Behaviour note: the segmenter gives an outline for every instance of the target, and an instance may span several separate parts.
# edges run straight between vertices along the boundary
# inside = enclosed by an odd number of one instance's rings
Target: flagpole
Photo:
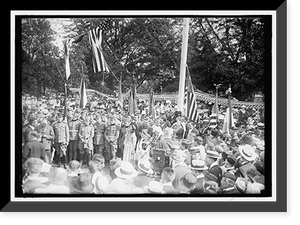
[[[216,93],[215,108],[216,117],[217,125],[219,122],[219,115],[218,100],[218,91],[219,87],[223,84],[214,84],[216,88]]]
[[[183,21],[183,25],[182,44],[181,56],[180,73],[179,88],[178,101],[177,110],[182,112],[183,113],[184,96],[185,88],[186,68],[187,54],[188,44],[188,40],[189,22],[189,18],[184,18]]]

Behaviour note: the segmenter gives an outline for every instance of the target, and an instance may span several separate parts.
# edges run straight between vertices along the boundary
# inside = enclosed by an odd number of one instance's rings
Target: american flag
[[[102,49],[101,45],[102,41],[102,30],[98,27],[96,27],[88,32],[89,40],[92,50],[92,55],[93,67],[94,73],[100,72],[103,71],[109,72],[109,69],[107,64],[104,58]]]
[[[188,68],[187,71],[187,82],[185,98],[186,106],[186,116],[192,121],[196,122],[200,122],[200,118],[199,113],[197,109],[197,105],[196,98],[193,87],[191,78],[189,72]]]

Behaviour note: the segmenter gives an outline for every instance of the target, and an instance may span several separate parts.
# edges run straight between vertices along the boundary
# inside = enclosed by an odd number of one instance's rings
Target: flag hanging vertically
[[[153,90],[150,91],[149,102],[149,110],[148,114],[151,118],[152,116],[152,119],[156,119],[156,114],[154,105],[154,101],[153,94],[154,96]]]
[[[233,126],[233,116],[232,112],[231,97],[231,88],[229,85],[228,91],[227,89],[226,94],[228,94],[228,108],[227,108],[225,116],[224,121],[222,132],[225,133],[229,133],[230,128]]]
[[[64,47],[65,63],[66,79],[67,81],[70,75],[70,71],[69,56],[69,50],[68,46],[70,42],[70,39],[65,39],[67,40],[63,41]]]
[[[187,70],[187,93],[186,98],[187,105],[186,110],[187,114],[186,115],[190,120],[195,122],[199,122],[200,117],[197,109],[197,104],[195,95],[194,90],[189,72],[188,67]]]
[[[84,76],[81,80],[80,89],[80,97],[79,108],[83,108],[81,109],[85,108],[85,107],[87,103],[87,97],[85,85],[85,79]]]
[[[92,58],[94,74],[95,73],[103,71],[109,72],[109,69],[107,64],[104,58],[101,45],[102,41],[102,30],[98,27],[94,29],[93,29],[88,32],[89,40],[92,50]]]
[[[136,88],[135,83],[131,86],[130,95],[130,112],[131,114],[135,114],[137,109],[137,101],[136,92]]]

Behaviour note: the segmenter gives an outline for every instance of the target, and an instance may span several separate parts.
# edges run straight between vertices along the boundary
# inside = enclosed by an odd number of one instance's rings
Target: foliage
[[[71,75],[68,82],[70,86],[79,87],[81,76],[88,76],[87,88],[92,88],[105,93],[112,94],[117,93],[120,76],[122,78],[123,92],[127,92],[135,81],[138,93],[149,93],[150,89],[157,93],[162,92],[177,92],[179,80],[182,30],[182,18],[116,18],[108,17],[106,18],[71,18],[72,23],[64,27],[65,33],[64,37],[71,38],[81,34],[85,34],[90,30],[98,26],[103,30],[103,40],[102,45],[104,56],[111,70],[110,73],[94,73],[92,69],[91,51],[87,35],[77,44],[73,44],[70,48],[70,57]],[[207,18],[195,17],[190,20],[188,56],[187,64],[195,87],[210,94],[215,92],[214,84],[221,83],[220,95],[223,95],[231,82],[233,95],[240,100],[250,99],[256,93],[264,90],[265,60],[265,47],[264,28],[265,24],[263,18],[229,17]],[[59,91],[63,91],[64,75],[64,65],[63,54],[59,54],[59,50],[52,43],[54,33],[46,19],[25,19],[22,25],[22,45],[24,61],[22,65],[22,81],[24,91],[35,90],[38,94],[46,88],[54,88]]]

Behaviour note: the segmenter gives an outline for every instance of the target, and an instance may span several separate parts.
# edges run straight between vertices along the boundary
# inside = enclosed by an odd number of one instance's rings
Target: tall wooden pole
[[[180,71],[179,90],[178,99],[178,103],[177,110],[182,112],[183,114],[183,107],[185,90],[185,86],[186,70],[187,53],[188,45],[188,40],[189,22],[189,18],[184,18],[183,21],[183,26],[182,43],[181,58]]]

